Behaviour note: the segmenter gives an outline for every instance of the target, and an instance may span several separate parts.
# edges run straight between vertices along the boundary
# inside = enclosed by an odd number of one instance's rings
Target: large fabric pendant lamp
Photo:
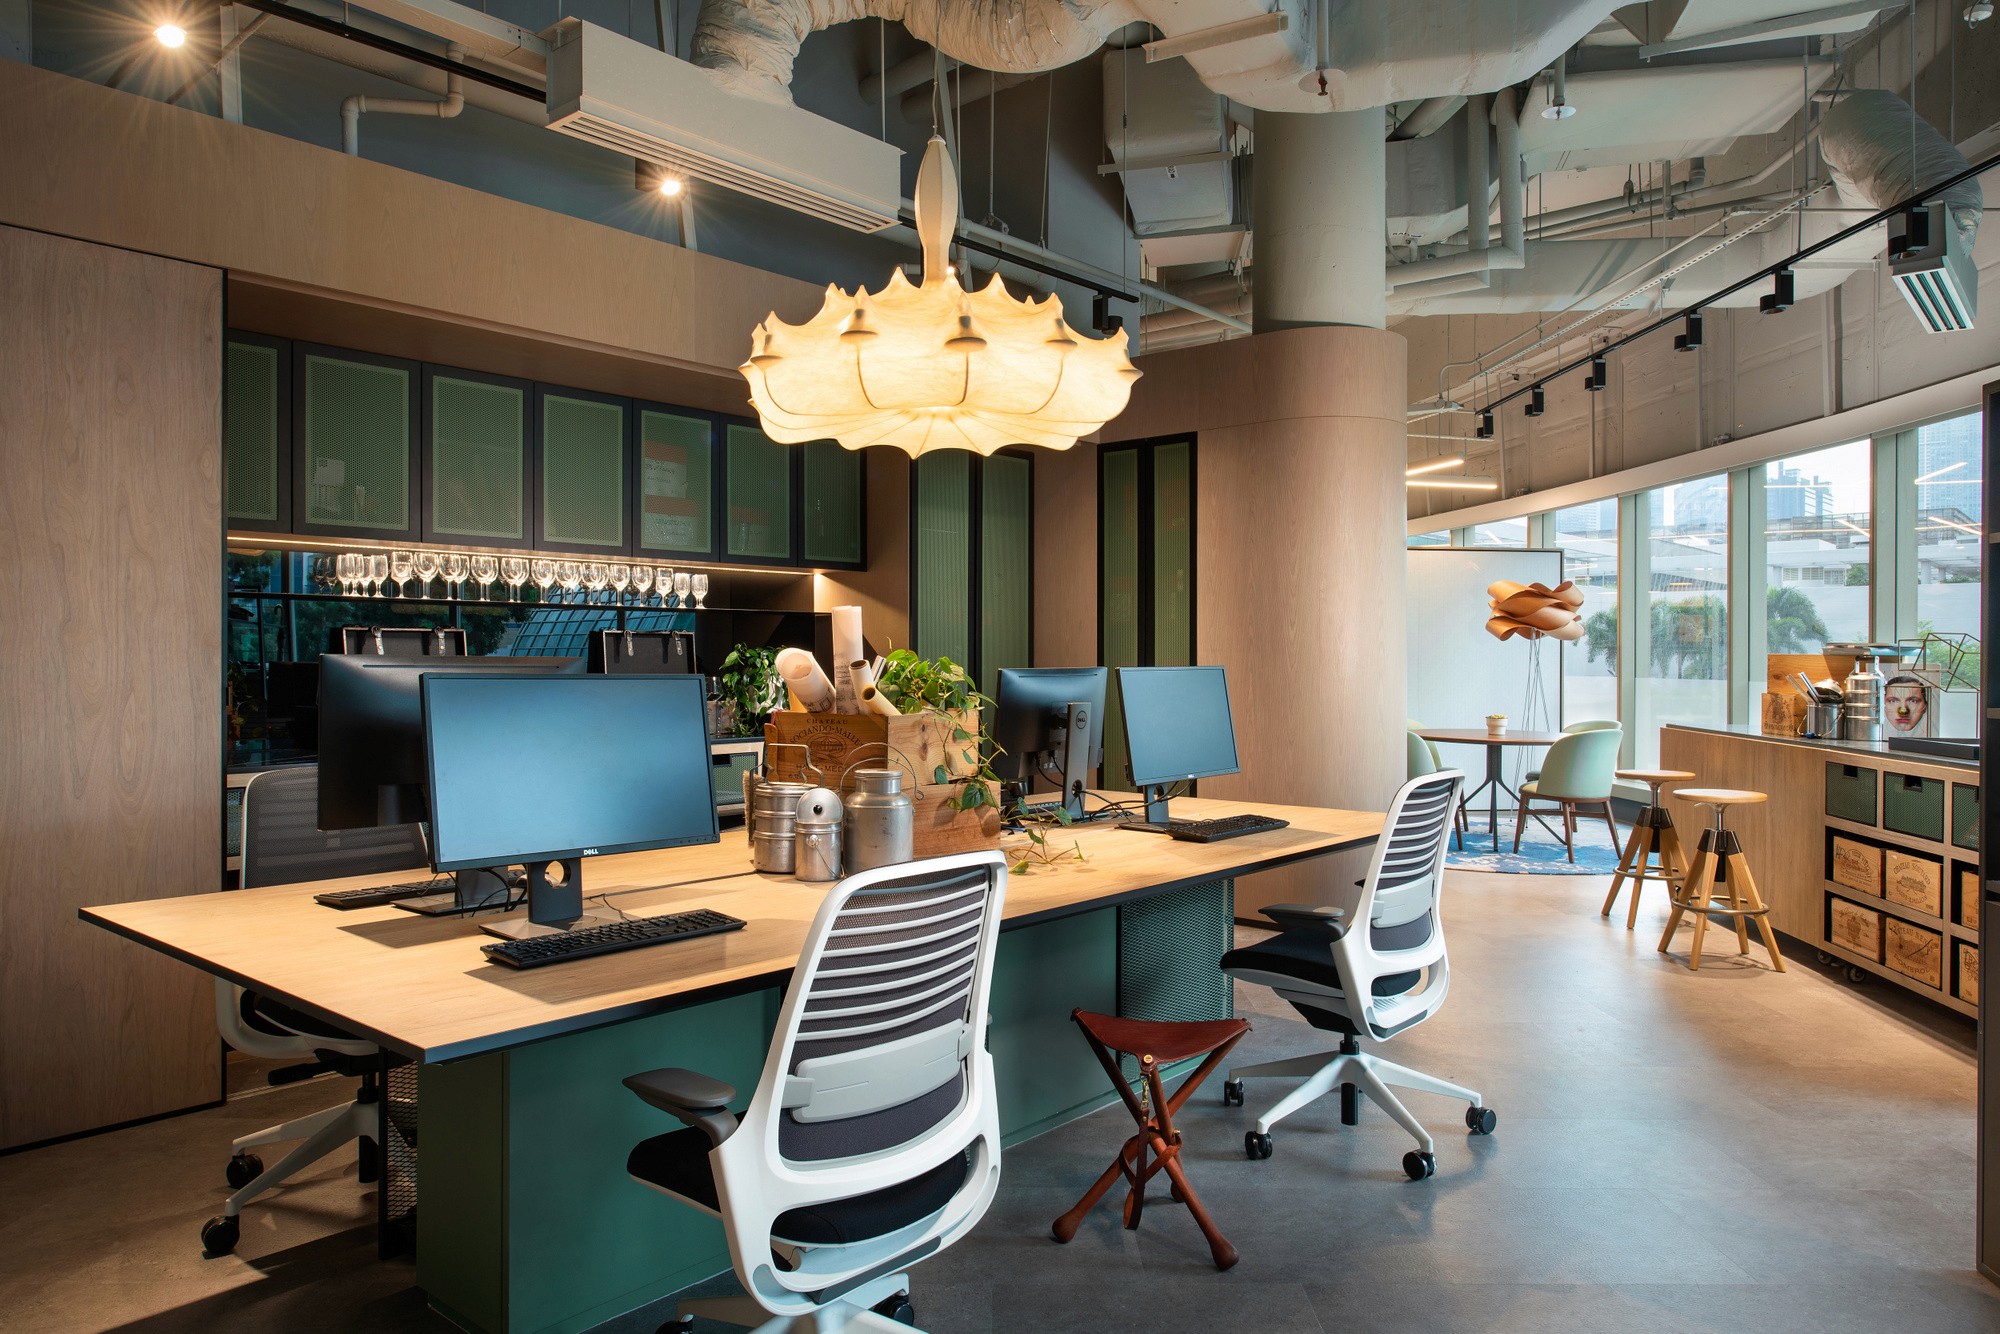
[[[881,291],[846,293],[830,285],[822,310],[804,325],[790,326],[772,314],[754,331],[750,358],[740,367],[766,435],[783,444],[833,439],[850,450],[890,444],[914,457],[932,449],[962,449],[985,455],[1017,443],[1064,450],[1123,410],[1139,373],[1127,356],[1124,330],[1102,340],[1083,336],[1065,324],[1056,296],[1026,302],[1008,295],[997,272],[984,287],[967,292],[947,258],[959,215],[955,167],[941,138],[932,136],[921,166],[913,204],[924,259],[921,285],[912,286],[898,268]]]

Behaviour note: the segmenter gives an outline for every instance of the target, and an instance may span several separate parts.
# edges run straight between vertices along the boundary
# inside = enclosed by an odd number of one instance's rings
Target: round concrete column
[[[1254,199],[1253,325],[1257,333],[1314,325],[1345,325],[1379,329],[1385,326],[1385,119],[1381,109],[1315,114],[1258,113],[1253,171]]]

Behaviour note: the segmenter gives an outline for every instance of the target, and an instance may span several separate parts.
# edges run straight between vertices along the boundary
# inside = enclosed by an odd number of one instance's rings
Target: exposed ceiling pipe
[[[1004,90],[1027,82],[1039,76],[1025,73],[999,73],[967,66],[957,66],[955,75],[947,72],[947,85],[951,88],[950,101],[955,108],[973,104]],[[931,81],[928,77],[919,86],[904,93],[899,105],[905,120],[916,122],[927,119],[932,100]]]
[[[446,75],[427,65],[275,17],[258,31],[260,40],[269,41],[438,96],[444,96]],[[539,128],[547,128],[547,113],[543,103],[468,81],[461,89],[467,105]]]
[[[1443,127],[1469,99],[1463,95],[1426,98],[1404,118],[1388,136],[1391,141],[1405,141],[1426,137]]]
[[[1522,269],[1526,261],[1524,214],[1524,187],[1515,89],[1502,88],[1493,98],[1492,120],[1496,130],[1502,244],[1388,267],[1385,280],[1391,290],[1428,279],[1457,276],[1472,273]],[[1484,152],[1484,135],[1474,135],[1478,152],[1469,154],[1468,161]],[[1480,210],[1473,206],[1468,217],[1479,215]]]
[[[913,89],[931,82],[935,75],[938,57],[928,50],[921,54],[901,61],[884,71],[868,75],[862,80],[861,93],[864,101],[872,105],[884,98],[885,84],[887,97],[899,97]],[[943,61],[947,74],[958,68],[958,61],[947,58]]]
[[[359,156],[359,118],[365,113],[431,116],[443,119],[456,118],[463,110],[465,102],[463,79],[456,72],[445,74],[446,95],[439,99],[370,98],[364,95],[351,95],[343,99],[340,108],[342,131],[342,151],[350,156]],[[464,51],[454,42],[447,45],[447,57],[454,62],[461,61]]]
[[[1757,172],[1750,176],[1699,188],[1689,188],[1687,182],[1677,189],[1671,185],[1640,190],[1583,204],[1545,211],[1528,220],[1538,236],[1547,230],[1578,222],[1595,221],[1621,214],[1643,213],[1665,198],[1671,198],[1677,213],[1689,206],[1719,201],[1734,202],[1768,180],[1791,163],[1805,147],[1818,137],[1821,127],[1815,124],[1802,140],[1796,141]]]
[[[1214,316],[1181,309],[1176,309],[1142,316],[1141,327],[1147,338],[1141,347],[1150,346],[1153,335],[1197,324],[1215,324]],[[1246,317],[1251,313],[1251,295],[1246,291],[1235,295],[1211,300],[1211,308],[1217,314]]]
[[[1466,170],[1468,193],[1468,245],[1473,250],[1483,252],[1489,248],[1492,151],[1488,139],[1490,109],[1488,96],[1481,94],[1469,98],[1464,130]]]

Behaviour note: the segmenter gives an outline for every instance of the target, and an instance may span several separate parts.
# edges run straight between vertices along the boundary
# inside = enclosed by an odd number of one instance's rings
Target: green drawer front
[[[1942,842],[1944,838],[1945,784],[1943,780],[1921,778],[1884,770],[1883,826],[1890,830],[1919,838]]]
[[[229,519],[274,523],[280,520],[279,464],[280,438],[280,357],[277,349],[232,341],[227,348],[224,405],[224,457],[226,512]]]
[[[1825,767],[1825,803],[1827,816],[1873,826],[1876,822],[1876,797],[1877,771],[1865,766],[1828,763]]]
[[[1952,799],[1951,840],[1955,846],[1974,851],[1978,849],[1979,810],[1978,806],[1980,789],[1977,785],[1953,783],[1951,787]]]

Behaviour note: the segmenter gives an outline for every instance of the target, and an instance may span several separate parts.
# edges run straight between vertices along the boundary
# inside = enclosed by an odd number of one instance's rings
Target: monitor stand
[[[623,918],[616,910],[603,908],[586,912],[583,907],[582,858],[572,858],[526,863],[527,880],[528,918],[482,923],[480,928],[488,934],[504,939],[522,939],[619,921]]]
[[[1063,806],[1072,822],[1085,819],[1084,795],[1087,785],[1091,722],[1088,705],[1080,702],[1073,702],[1064,706],[1063,791]]]
[[[1169,833],[1168,784],[1145,785],[1142,792],[1145,802],[1145,821],[1128,822],[1118,827],[1132,831],[1164,834]]]
[[[456,887],[451,891],[405,899],[392,904],[398,909],[427,916],[454,916],[485,911],[503,910],[513,903],[513,888],[506,874],[508,867],[462,869],[454,873]]]

